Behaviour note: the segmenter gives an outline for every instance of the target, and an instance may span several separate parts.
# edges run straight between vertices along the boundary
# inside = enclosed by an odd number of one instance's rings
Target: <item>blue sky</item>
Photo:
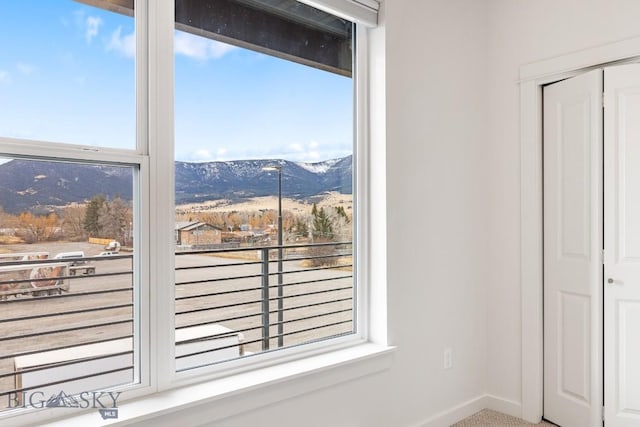
[[[183,33],[176,31],[175,40],[175,122],[176,160],[196,161],[274,158],[312,162],[345,156],[352,153],[352,79]],[[113,147],[133,148],[135,134],[134,19],[67,0],[16,0],[3,2],[3,24],[0,29],[0,136]]]

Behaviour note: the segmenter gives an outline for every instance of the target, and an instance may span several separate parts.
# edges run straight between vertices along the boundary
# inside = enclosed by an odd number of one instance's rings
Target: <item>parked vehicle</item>
[[[82,259],[86,257],[83,251],[75,251],[71,252],[67,252],[59,253],[53,258],[67,261],[71,261],[69,265],[73,266],[82,264],[86,264],[86,260]]]
[[[95,265],[89,264],[85,258],[85,255],[83,251],[74,251],[72,252],[65,252],[57,254],[54,258],[57,259],[62,260],[69,263],[69,274],[72,276],[80,274],[91,275],[95,274]]]
[[[103,251],[98,255],[99,257],[106,256],[114,256],[119,255],[119,252],[115,251]]]
[[[58,263],[32,263],[20,265],[0,266],[0,301],[5,300],[10,296],[18,297],[24,295],[42,296],[53,295],[60,295],[63,291],[68,292],[70,288],[70,283],[68,277],[68,271],[71,267],[65,262]],[[47,259],[46,255],[42,255],[37,259]]]
[[[105,251],[109,251],[116,252],[116,253],[120,250],[121,246],[121,244],[117,241],[111,241],[109,244],[104,247]]]

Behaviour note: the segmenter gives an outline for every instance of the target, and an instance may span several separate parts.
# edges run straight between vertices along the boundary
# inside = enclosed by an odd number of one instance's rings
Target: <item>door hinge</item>
[[[605,251],[603,248],[601,251],[601,261],[604,266],[605,263]]]
[[[604,423],[605,419],[605,408],[603,405],[602,410],[602,420]]]
[[[601,103],[603,110],[605,107],[605,98],[606,100],[605,92],[602,93]]]

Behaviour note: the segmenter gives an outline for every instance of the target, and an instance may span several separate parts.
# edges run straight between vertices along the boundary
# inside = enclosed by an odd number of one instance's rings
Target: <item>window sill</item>
[[[122,426],[151,421],[159,417],[179,416],[182,425],[189,425],[190,416],[195,416],[194,420],[202,421],[202,412],[193,410],[200,408],[207,411],[207,421],[211,422],[350,380],[382,371],[390,367],[395,348],[369,343],[365,343],[351,347],[215,380],[156,393],[139,399],[128,401],[118,405],[118,419],[103,420],[96,410],[77,416],[58,420],[44,425],[52,427],[57,426],[78,426],[95,425],[99,422],[112,426]]]

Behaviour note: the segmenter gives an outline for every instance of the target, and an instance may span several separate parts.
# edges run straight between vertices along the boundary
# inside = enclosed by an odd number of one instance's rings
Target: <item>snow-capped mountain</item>
[[[276,165],[282,167],[282,192],[284,197],[303,199],[328,191],[333,191],[350,194],[352,190],[352,156],[315,163],[302,163],[283,160],[247,160],[198,163],[175,162],[176,184],[176,204],[221,199],[236,200],[259,196],[276,195],[278,190],[278,171],[264,171],[265,166]],[[132,196],[132,185],[133,173],[130,167],[122,167],[39,161],[13,160],[0,165],[0,207],[7,212],[15,214],[25,211],[43,212],[75,202],[82,203],[101,193],[110,198],[117,196],[130,200]]]

